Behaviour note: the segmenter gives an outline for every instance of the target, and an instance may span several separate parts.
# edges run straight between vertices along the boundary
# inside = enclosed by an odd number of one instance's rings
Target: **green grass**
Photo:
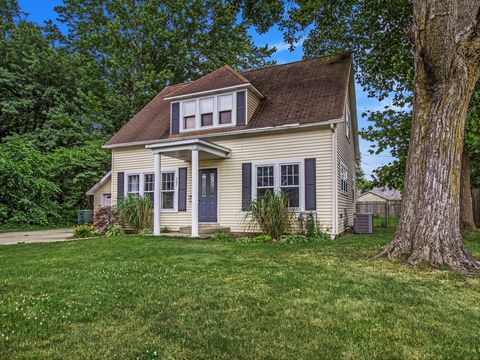
[[[94,358],[157,359],[233,358],[238,359],[447,359],[480,358],[480,278],[466,278],[459,274],[425,267],[414,269],[401,262],[371,259],[388,240],[392,230],[379,229],[371,236],[345,235],[334,242],[300,245],[224,243],[206,240],[162,239],[129,236],[46,244],[14,245],[0,248],[0,359],[45,359],[49,358],[80,359]],[[467,237],[467,246],[475,256],[480,257],[480,235]]]

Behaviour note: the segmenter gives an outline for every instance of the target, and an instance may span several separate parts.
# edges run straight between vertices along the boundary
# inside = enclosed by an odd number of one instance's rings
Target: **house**
[[[364,193],[357,197],[357,202],[401,202],[402,197],[400,191],[395,189],[390,188],[386,186],[381,187],[376,187]]]
[[[164,225],[175,231],[182,227],[191,227],[191,237],[197,237],[202,224],[225,227],[235,232],[245,231],[244,219],[250,199],[260,196],[268,190],[284,191],[296,213],[313,213],[323,227],[334,236],[343,232],[353,223],[355,162],[359,157],[354,79],[351,53],[334,56],[307,60],[242,72],[238,72],[226,65],[194,81],[167,86],[103,146],[112,152],[112,169],[90,193],[94,194],[96,207],[106,203],[109,195],[113,204],[128,194],[151,196],[154,200],[154,234],[158,235]]]

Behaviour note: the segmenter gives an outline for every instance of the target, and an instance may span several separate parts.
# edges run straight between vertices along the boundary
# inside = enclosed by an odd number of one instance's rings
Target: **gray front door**
[[[217,191],[218,187],[217,174],[217,169],[200,169],[199,172],[199,222],[217,222]]]

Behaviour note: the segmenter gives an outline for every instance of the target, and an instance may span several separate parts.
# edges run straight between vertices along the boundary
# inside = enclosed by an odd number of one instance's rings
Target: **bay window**
[[[276,193],[281,192],[285,194],[288,200],[289,207],[298,209],[302,209],[304,205],[304,200],[303,161],[293,161],[281,160],[272,162],[265,164],[256,164],[253,179],[253,192],[254,198],[264,197],[268,190]]]

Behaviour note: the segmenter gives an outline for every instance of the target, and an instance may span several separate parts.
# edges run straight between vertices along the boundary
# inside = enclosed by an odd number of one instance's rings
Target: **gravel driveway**
[[[0,233],[0,245],[7,245],[21,243],[53,242],[63,241],[68,240],[73,240],[66,238],[71,238],[74,233],[72,229],[68,228],[63,229],[43,230],[37,231],[15,232],[4,233]]]

